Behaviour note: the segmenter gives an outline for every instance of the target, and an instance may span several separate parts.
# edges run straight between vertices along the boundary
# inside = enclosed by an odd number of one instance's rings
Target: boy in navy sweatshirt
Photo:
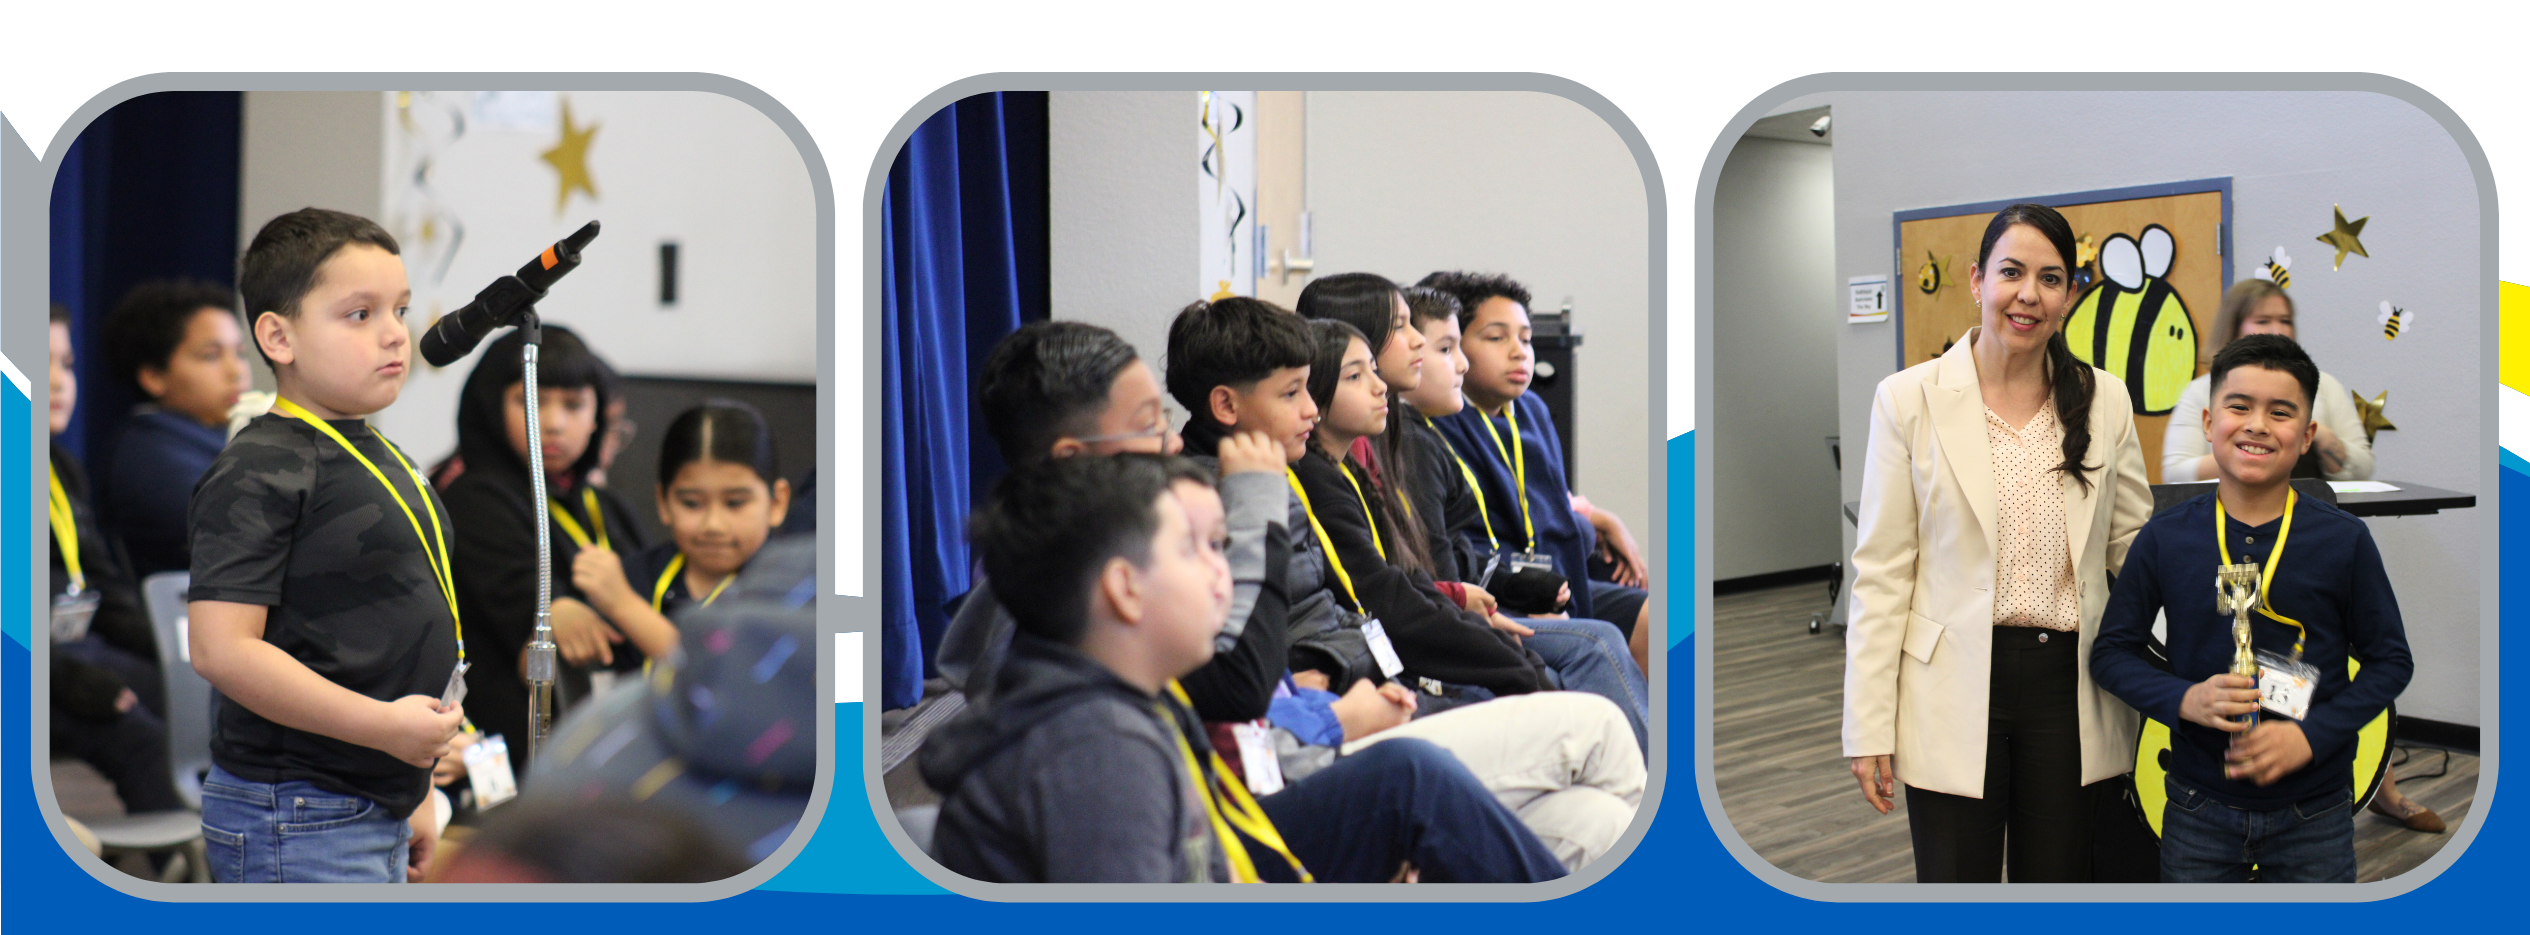
[[[2254,866],[2259,882],[2355,882],[2352,766],[2357,732],[2404,689],[2413,671],[2399,611],[2376,544],[2363,522],[2328,504],[2300,499],[2288,486],[2292,467],[2309,446],[2318,371],[2304,352],[2288,338],[2260,334],[2233,341],[2213,360],[2205,428],[2219,475],[2215,491],[2160,514],[2138,534],[2105,612],[2090,659],[2096,681],[2149,717],[2173,726],[2161,847],[2162,876],[2166,882],[2247,882]],[[2306,711],[2296,719],[2260,705],[2260,679],[2230,674],[2235,650],[2232,614],[2217,606],[2217,566],[2255,563],[2261,570],[2249,626],[2258,653],[2295,659],[2317,673]],[[2145,655],[2156,612],[2166,612],[2170,671],[2161,671]],[[2277,679],[2288,666],[2266,664],[2261,677]]]

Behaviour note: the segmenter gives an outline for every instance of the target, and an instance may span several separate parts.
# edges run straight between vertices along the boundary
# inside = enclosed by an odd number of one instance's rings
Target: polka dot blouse
[[[2074,481],[2052,469],[2062,461],[2063,433],[2049,398],[2027,425],[2016,429],[1990,408],[1985,410],[1987,435],[1995,474],[1999,531],[1993,623],[1999,626],[2023,626],[2070,632],[2079,628],[2080,602],[2072,571],[2064,499],[2065,486]]]

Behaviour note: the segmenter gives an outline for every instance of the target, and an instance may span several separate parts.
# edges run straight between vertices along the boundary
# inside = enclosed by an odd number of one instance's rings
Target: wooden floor
[[[1718,597],[1714,617],[1714,751],[1717,792],[1735,827],[1758,854],[1792,875],[1825,882],[1911,882],[1912,857],[1902,793],[1898,808],[1885,816],[1875,814],[1861,796],[1840,747],[1844,640],[1833,631],[1813,637],[1806,629],[1811,614],[1827,607],[1827,586],[1821,582]],[[2440,749],[2415,749],[2411,760],[2397,769],[2401,793],[2437,811],[2455,829],[2469,814],[2478,777],[2478,757],[2452,753],[2445,776],[2430,778],[2445,762]],[[2358,876],[2363,882],[2384,879],[2412,869],[2432,857],[2451,836],[2420,834],[2368,813],[2355,821]]]

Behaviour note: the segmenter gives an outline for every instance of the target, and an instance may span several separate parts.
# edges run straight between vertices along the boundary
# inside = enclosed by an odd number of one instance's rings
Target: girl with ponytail
[[[2108,599],[2108,582],[2152,508],[2126,386],[2074,357],[2061,332],[2077,297],[2072,286],[2074,234],[2061,214],[2041,204],[2016,204],[1995,215],[1983,234],[1969,284],[1980,322],[1940,357],[1884,379],[1876,390],[1858,514],[1843,721],[1843,751],[1868,803],[1885,815],[1904,782],[1919,882],[1997,882],[2053,882],[2092,880],[2089,785],[2122,780],[2131,769],[2138,716],[2090,678],[2088,650]]]

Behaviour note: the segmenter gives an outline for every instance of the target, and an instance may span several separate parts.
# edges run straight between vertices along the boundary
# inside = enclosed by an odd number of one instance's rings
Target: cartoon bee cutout
[[[2278,288],[2289,288],[2289,271],[2292,260],[2280,244],[2274,251],[2271,258],[2256,272],[2257,277],[2273,282]]]
[[[2378,319],[2382,326],[2385,340],[2393,341],[2400,337],[2412,322],[2414,316],[2402,308],[2395,307],[2386,300],[2379,304],[2380,314]]]
[[[1936,294],[1943,285],[1943,263],[1928,251],[1926,263],[1919,267],[1918,276],[1918,287],[1920,292],[1928,296]]]
[[[2136,415],[2164,415],[2173,409],[2183,388],[2195,375],[2198,338],[2185,302],[2166,278],[2175,257],[2175,239],[2167,229],[2157,224],[2145,227],[2138,238],[2119,233],[2110,235],[2099,250],[2098,264],[2103,280],[2083,296],[2068,318],[2064,335],[2075,356],[2116,376],[2127,385]]]

